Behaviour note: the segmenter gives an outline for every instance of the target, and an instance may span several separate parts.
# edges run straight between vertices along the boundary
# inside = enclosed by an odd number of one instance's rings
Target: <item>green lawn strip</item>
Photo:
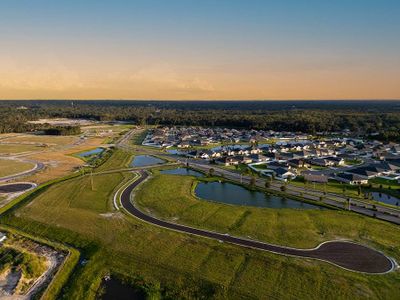
[[[60,293],[63,286],[67,281],[69,277],[73,271],[75,267],[78,262],[80,254],[78,250],[65,244],[56,243],[46,239],[41,238],[35,235],[28,234],[19,230],[18,229],[3,225],[0,225],[0,230],[3,231],[10,232],[14,234],[22,236],[37,242],[51,247],[59,251],[63,251],[68,253],[62,264],[59,267],[57,271],[54,275],[49,285],[45,289],[41,295],[41,299],[55,299]]]
[[[377,177],[370,180],[368,181],[372,184],[376,184],[378,185],[382,184],[384,188],[388,188],[390,185],[392,188],[395,187],[400,188],[400,185],[397,179],[393,179],[393,180],[382,178]]]
[[[399,190],[394,188],[390,189],[386,187],[382,189],[378,188],[378,186],[373,184],[372,187],[364,185],[361,188],[361,195],[358,194],[359,188],[357,185],[343,184],[339,182],[333,180],[329,180],[328,184],[312,183],[307,183],[305,184],[301,177],[294,180],[290,181],[290,184],[296,186],[301,187],[305,189],[304,194],[308,192],[317,191],[337,194],[338,196],[355,198],[362,202],[372,205],[377,204],[391,208],[399,208],[398,206],[389,204],[382,202],[371,200],[364,197],[365,193],[374,192],[385,194],[388,194],[399,199],[400,195]],[[330,198],[329,195],[324,195],[323,198]]]
[[[126,168],[129,167],[129,164],[132,158],[132,154],[126,151],[120,149],[116,149],[112,152],[111,157],[110,157],[98,167],[93,170],[96,172],[109,171],[109,170]]]

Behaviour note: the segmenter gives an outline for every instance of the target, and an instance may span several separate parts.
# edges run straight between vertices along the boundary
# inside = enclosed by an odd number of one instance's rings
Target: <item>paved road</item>
[[[387,257],[382,253],[368,247],[350,242],[344,241],[332,241],[324,243],[313,249],[302,249],[290,248],[241,238],[182,225],[161,220],[146,214],[139,210],[135,206],[131,201],[131,192],[150,175],[145,171],[139,171],[140,178],[128,185],[122,192],[120,196],[121,205],[132,215],[146,222],[165,228],[177,231],[209,238],[242,246],[271,252],[279,254],[316,259],[328,262],[349,270],[374,274],[379,274],[392,271],[395,267],[394,261]]]

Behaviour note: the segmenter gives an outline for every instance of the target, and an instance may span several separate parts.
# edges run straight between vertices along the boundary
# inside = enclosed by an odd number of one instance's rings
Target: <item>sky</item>
[[[400,1],[396,0],[160,0],[112,0],[0,0],[0,99],[164,99],[169,100],[234,99],[289,99],[400,99]]]

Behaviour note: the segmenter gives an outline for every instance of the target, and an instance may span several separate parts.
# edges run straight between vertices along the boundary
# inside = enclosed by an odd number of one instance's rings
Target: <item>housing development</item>
[[[397,181],[400,177],[400,145],[396,143],[384,143],[377,141],[367,141],[349,137],[347,132],[333,134],[340,137],[315,137],[289,132],[283,132],[213,128],[185,127],[165,127],[151,130],[143,142],[144,145],[167,149],[177,149],[169,152],[192,158],[200,158],[219,165],[228,166],[248,165],[251,169],[263,175],[270,176],[283,181],[294,179],[298,176],[303,176],[307,181],[325,183],[330,179],[351,184],[366,184],[375,178]]]

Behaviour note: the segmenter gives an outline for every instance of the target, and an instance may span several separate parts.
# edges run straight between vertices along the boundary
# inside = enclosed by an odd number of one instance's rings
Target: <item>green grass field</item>
[[[128,167],[130,162],[132,158],[132,154],[129,153],[125,151],[118,149],[116,149],[112,154],[111,158],[105,161],[105,162],[95,169],[96,172],[100,172],[109,170],[125,168]]]
[[[26,162],[16,161],[17,160],[0,159],[0,178],[3,177],[23,172],[32,169],[34,166],[34,164]]]
[[[383,276],[368,276],[343,270],[325,263],[281,256],[172,232],[147,224],[112,210],[111,197],[116,187],[125,179],[124,174],[113,174],[94,176],[92,190],[89,176],[76,178],[50,187],[29,204],[2,218],[1,222],[17,227],[32,234],[81,248],[83,258],[88,260],[87,264],[77,268],[63,291],[63,299],[93,299],[103,275],[109,272],[118,274],[136,283],[146,283],[164,297],[177,298],[198,298],[235,299],[240,298],[325,299],[379,297],[386,298],[398,291],[400,277],[397,272]],[[252,227],[258,226],[264,239],[275,237],[276,241],[289,238],[287,244],[296,245],[313,244],[321,239],[313,226],[318,226],[319,231],[325,227],[327,237],[335,228],[342,231],[355,226],[351,231],[369,244],[379,246],[391,255],[398,257],[400,234],[395,226],[356,216],[352,220],[349,216],[337,214],[337,222],[326,223],[326,216],[312,216],[299,215],[295,220],[292,212],[275,214],[254,211],[238,230],[256,232]],[[155,187],[152,194],[163,193],[170,203],[169,214],[179,211],[189,202],[206,205],[205,210],[193,207],[184,214],[187,223],[192,216],[206,217],[208,208],[216,212],[210,218],[218,229],[235,224],[244,214],[234,207],[226,206],[215,211],[218,205],[199,201],[190,196],[191,179],[185,177],[178,180],[162,175],[159,180],[164,181],[164,185]],[[279,223],[283,228],[275,232],[274,220],[264,217],[279,218]],[[265,232],[266,227],[263,223],[270,223],[272,227]],[[166,191],[166,182],[172,183],[172,187]],[[171,190],[179,197],[167,196]],[[345,220],[350,223],[347,227],[341,223]],[[147,190],[142,189],[138,196]],[[261,225],[256,221],[262,219]],[[186,195],[184,200],[180,195]]]

